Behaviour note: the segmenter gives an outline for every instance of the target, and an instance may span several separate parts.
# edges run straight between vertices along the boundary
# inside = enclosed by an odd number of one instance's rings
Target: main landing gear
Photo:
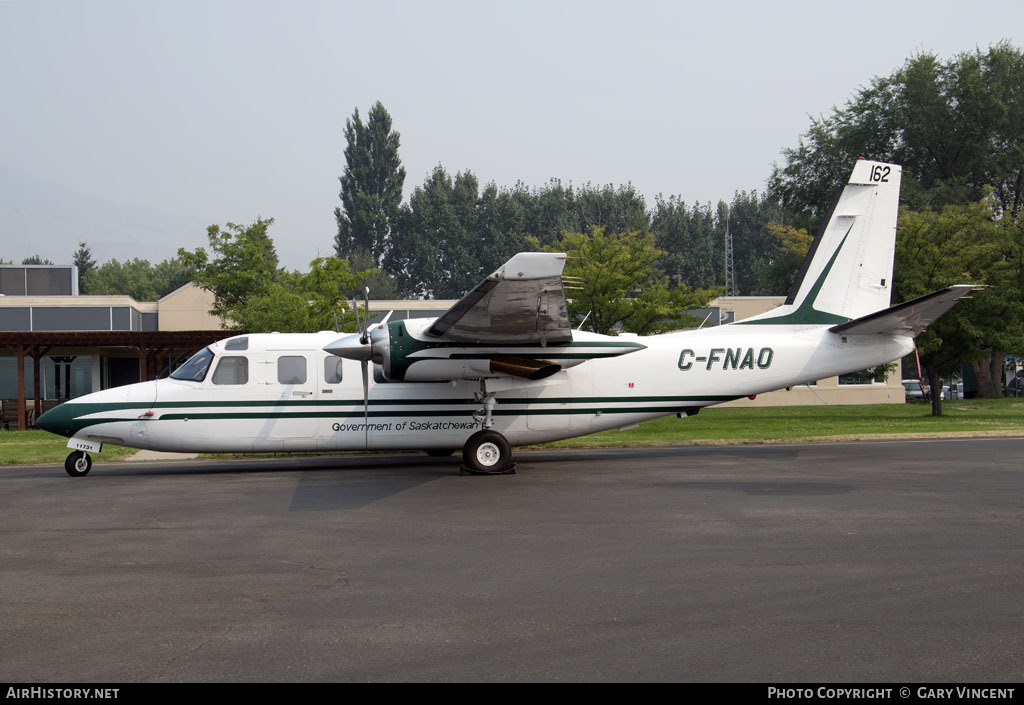
[[[469,437],[463,449],[463,464],[460,470],[460,474],[482,474],[491,475],[515,473],[515,464],[512,460],[510,445],[503,435],[495,431],[489,430],[481,430]]]
[[[78,450],[71,452],[67,457],[64,465],[66,473],[73,477],[79,477],[87,475],[91,471],[92,460],[88,453]]]

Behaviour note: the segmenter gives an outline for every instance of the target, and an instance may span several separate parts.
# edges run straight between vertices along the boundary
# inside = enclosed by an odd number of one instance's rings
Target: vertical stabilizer
[[[747,321],[762,323],[838,324],[888,308],[890,303],[901,172],[901,166],[861,159],[857,161],[847,185],[838,198],[813,243],[785,305],[780,308]]]

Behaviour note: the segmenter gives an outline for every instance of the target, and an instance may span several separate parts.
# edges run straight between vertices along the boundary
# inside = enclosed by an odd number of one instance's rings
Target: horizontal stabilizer
[[[949,309],[961,298],[975,289],[976,285],[955,285],[906,302],[830,328],[830,331],[847,335],[902,335],[914,337]]]

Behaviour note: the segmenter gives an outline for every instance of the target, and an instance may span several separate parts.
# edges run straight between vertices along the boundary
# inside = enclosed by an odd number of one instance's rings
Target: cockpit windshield
[[[173,372],[170,376],[173,379],[198,382],[203,381],[207,373],[214,354],[209,348],[205,348],[197,353],[184,364]]]

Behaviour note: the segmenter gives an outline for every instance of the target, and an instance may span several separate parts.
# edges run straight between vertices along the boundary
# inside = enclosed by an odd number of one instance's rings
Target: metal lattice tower
[[[737,296],[735,281],[733,258],[733,240],[729,225],[729,211],[727,206],[726,211],[725,250],[725,296]]]

